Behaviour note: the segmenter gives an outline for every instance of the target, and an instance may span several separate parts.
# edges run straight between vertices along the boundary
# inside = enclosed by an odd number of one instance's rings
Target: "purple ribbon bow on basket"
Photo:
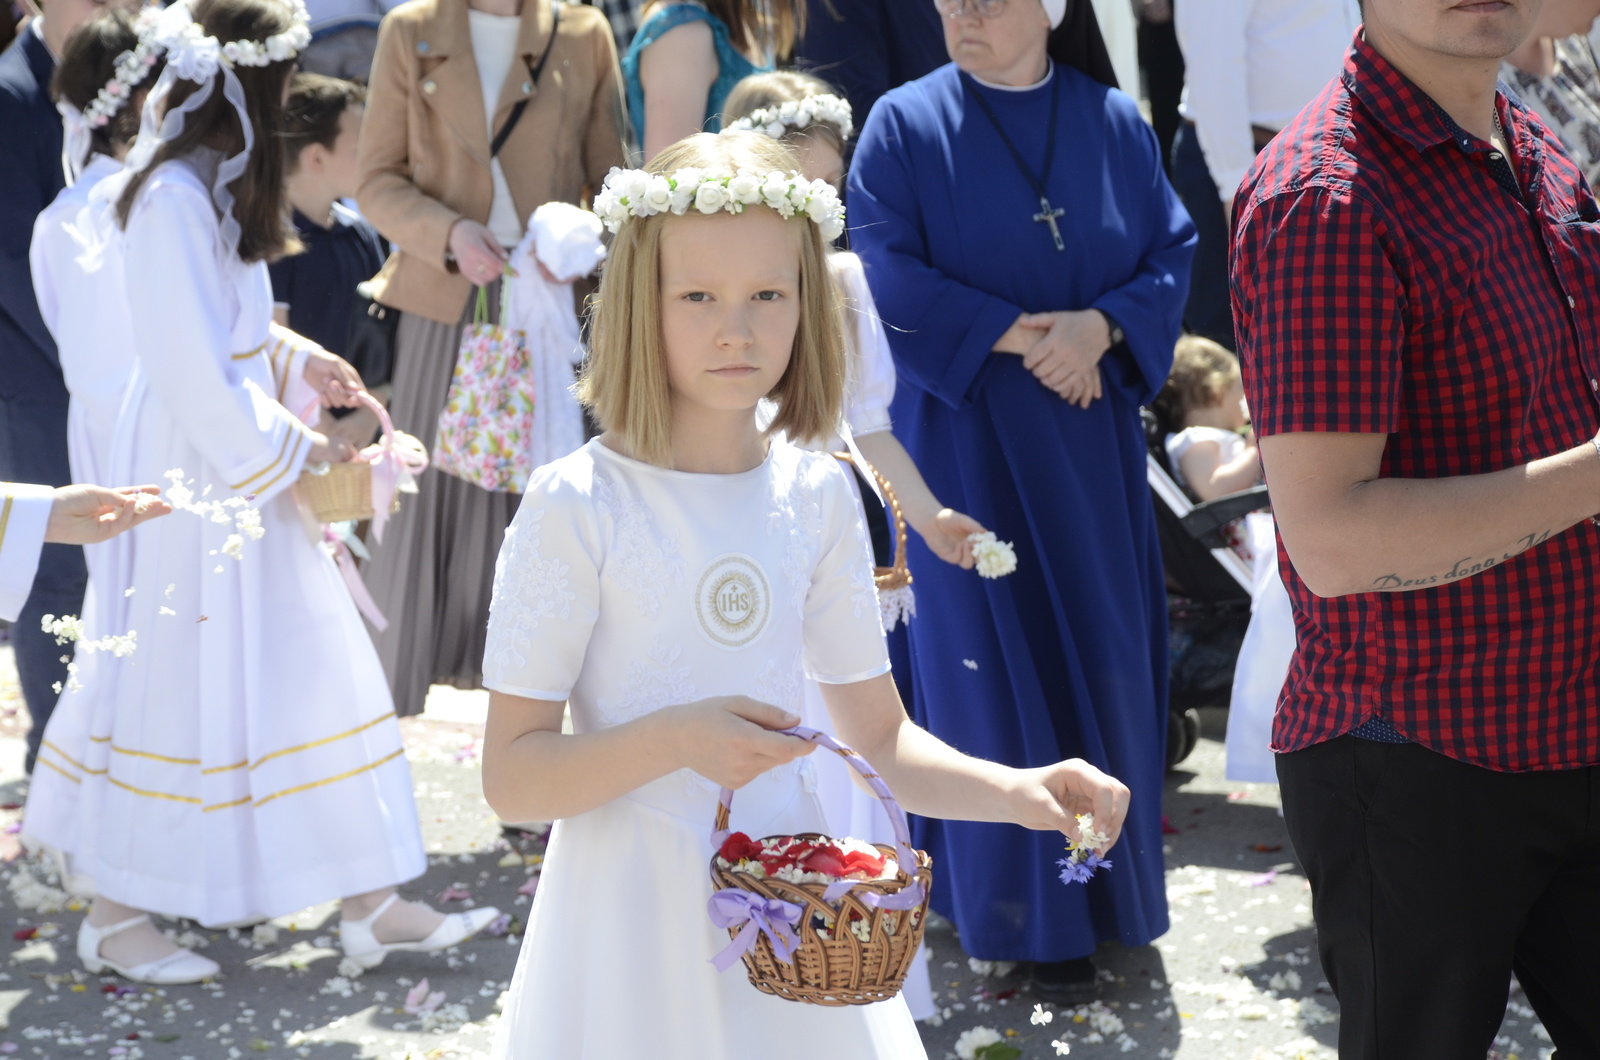
[[[708,903],[708,912],[713,923],[720,929],[732,929],[744,923],[743,930],[712,960],[718,971],[725,971],[755,947],[759,934],[765,932],[771,941],[775,954],[780,961],[789,962],[801,941],[792,929],[798,924],[804,910],[801,905],[774,899],[767,899],[754,893],[735,889],[725,889],[713,893]]]

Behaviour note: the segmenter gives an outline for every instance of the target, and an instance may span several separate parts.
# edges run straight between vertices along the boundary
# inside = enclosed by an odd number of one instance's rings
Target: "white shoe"
[[[148,914],[141,914],[102,929],[91,925],[86,916],[80,925],[77,941],[78,957],[88,972],[95,975],[109,970],[136,982],[164,985],[195,983],[215,976],[221,971],[218,964],[187,949],[180,949],[168,956],[132,967],[123,966],[100,955],[100,945],[107,938],[150,920]]]
[[[381,943],[376,939],[373,929],[376,922],[400,896],[392,892],[374,912],[362,919],[342,918],[339,926],[340,942],[346,956],[367,969],[377,967],[391,951],[436,952],[457,945],[484,928],[501,914],[495,907],[484,907],[447,915],[434,931],[421,940]]]

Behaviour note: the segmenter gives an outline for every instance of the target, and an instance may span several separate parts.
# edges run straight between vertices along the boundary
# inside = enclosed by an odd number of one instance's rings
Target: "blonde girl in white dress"
[[[67,853],[98,893],[78,935],[78,955],[92,974],[108,969],[140,981],[179,984],[215,975],[217,964],[168,941],[149,921],[154,912],[216,925],[274,917],[344,896],[340,936],[348,956],[371,967],[395,949],[432,950],[458,943],[495,915],[492,909],[448,916],[395,898],[395,886],[427,868],[403,744],[376,654],[332,560],[308,532],[290,488],[307,462],[351,459],[354,451],[301,421],[307,398],[346,404],[361,381],[344,361],[271,324],[272,303],[265,262],[289,249],[276,128],[293,57],[309,38],[303,4],[270,0],[181,0],[161,13],[150,33],[166,50],[167,65],[151,93],[142,134],[117,182],[113,253],[122,270],[135,370],[111,446],[111,475],[158,482],[178,468],[195,503],[248,498],[215,519],[181,512],[117,539],[136,649],[104,675],[111,694],[62,703],[48,727],[23,831]]]
[[[502,818],[557,820],[493,1054],[501,1060],[607,1060],[640,1054],[659,1060],[844,1057],[901,1059],[925,1055],[903,1000],[839,1009],[785,1002],[754,990],[739,969],[719,974],[710,963],[729,939],[707,919],[709,844],[719,784],[738,789],[733,826],[754,836],[817,829],[823,818],[797,767],[813,745],[774,731],[798,723],[804,679],[820,681],[838,733],[873,763],[909,811],[1076,833],[1073,814],[1091,811],[1116,834],[1126,810],[1127,788],[1079,760],[1023,772],[962,756],[908,721],[890,678],[864,535],[846,473],[832,457],[795,448],[776,436],[825,436],[838,421],[843,371],[841,332],[823,249],[843,221],[832,188],[784,173],[793,162],[785,149],[758,134],[700,135],[666,149],[646,171],[613,172],[595,207],[617,234],[601,286],[590,364],[581,389],[606,433],[534,475],[499,557],[484,672],[492,694],[485,740],[484,794]],[[778,410],[768,433],[757,428],[756,405],[770,395]],[[568,706],[575,732],[561,732]]]

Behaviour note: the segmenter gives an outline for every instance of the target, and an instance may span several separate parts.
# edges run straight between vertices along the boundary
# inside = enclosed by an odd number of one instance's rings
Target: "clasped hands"
[[[1104,314],[1091,309],[1080,311],[1061,311],[1021,314],[993,348],[998,352],[1022,355],[1024,365],[1045,386],[1070,403],[1086,408],[1103,394],[1099,362],[1110,346],[1110,325]]]

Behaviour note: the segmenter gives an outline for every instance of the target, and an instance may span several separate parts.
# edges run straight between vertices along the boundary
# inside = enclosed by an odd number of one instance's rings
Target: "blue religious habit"
[[[1142,946],[1168,930],[1160,827],[1167,702],[1165,591],[1139,414],[1167,377],[1182,315],[1195,239],[1193,226],[1164,177],[1158,141],[1130,98],[1070,67],[1056,66],[1041,85],[1015,91],[981,85],[951,64],[884,95],[866,122],[851,168],[850,229],[889,335],[901,385],[892,410],[895,429],[942,503],[969,513],[1017,549],[1016,573],[992,582],[942,562],[914,538],[910,558],[921,608],[908,630],[914,715],[919,722],[964,752],[1023,768],[1079,756],[1122,780],[1132,791],[1131,812],[1108,869],[1084,885],[1058,882],[1062,836],[1009,825],[917,820],[916,836],[934,861],[933,905],[957,924],[965,950],[978,958],[1051,962],[1087,956],[1105,939]],[[1039,383],[1020,358],[991,349],[1022,312],[1102,309],[1126,334],[1100,361],[1104,396],[1083,410]]]

